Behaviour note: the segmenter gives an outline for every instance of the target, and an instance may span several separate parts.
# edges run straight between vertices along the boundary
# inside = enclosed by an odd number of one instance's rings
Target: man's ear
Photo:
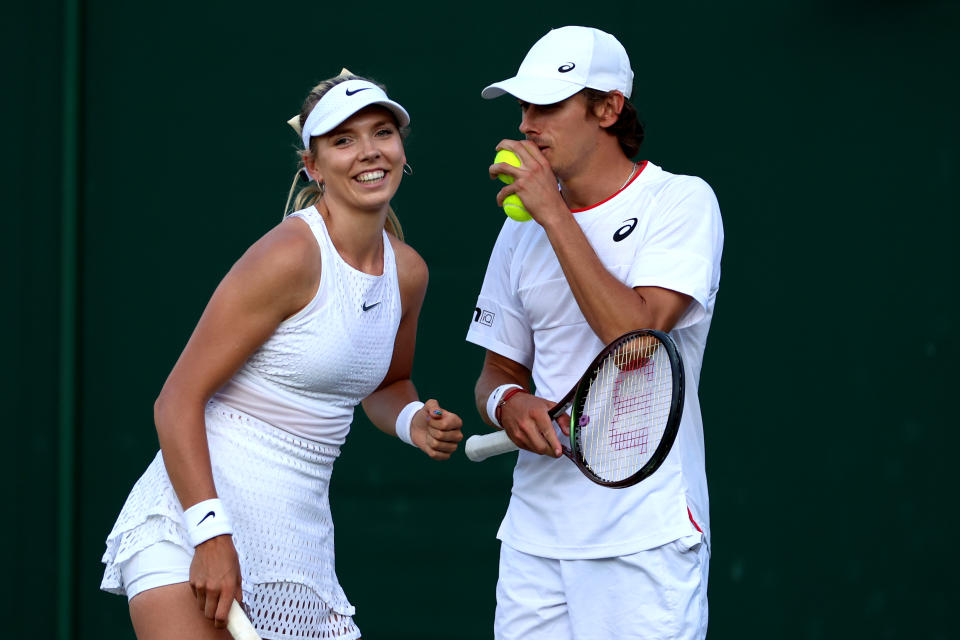
[[[616,123],[623,108],[625,98],[621,92],[615,90],[608,93],[603,102],[597,105],[596,114],[600,122],[599,123],[601,127],[606,128],[611,126]]]

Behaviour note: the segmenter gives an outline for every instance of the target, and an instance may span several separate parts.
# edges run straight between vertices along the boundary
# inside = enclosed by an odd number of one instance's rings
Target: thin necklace
[[[628,177],[621,187],[617,189],[615,193],[617,193],[627,186],[627,185],[637,172],[639,165],[639,163],[634,162],[632,170]],[[563,193],[563,187],[562,182],[558,181],[558,189],[561,193],[561,197],[563,198],[566,203],[566,197]]]
[[[637,172],[638,167],[638,163],[634,162],[632,170],[628,177],[621,187],[617,190],[618,192],[623,189],[627,185]]]

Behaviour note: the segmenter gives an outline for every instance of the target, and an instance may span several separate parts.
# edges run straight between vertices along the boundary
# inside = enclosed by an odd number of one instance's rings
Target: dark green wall
[[[124,600],[98,591],[105,538],[128,490],[154,453],[153,400],[218,280],[248,245],[278,221],[294,166],[295,137],[285,124],[312,85],[346,67],[382,81],[413,116],[406,152],[413,168],[394,202],[411,242],[432,269],[414,374],[419,390],[464,415],[469,433],[483,430],[472,407],[472,387],[483,354],[463,340],[487,257],[502,218],[485,172],[498,139],[517,136],[517,110],[510,100],[482,101],[480,88],[512,74],[528,47],[551,26],[588,23],[620,36],[637,71],[634,98],[649,133],[641,155],[671,171],[702,176],[718,194],[726,229],[722,285],[702,379],[714,537],[710,588],[711,638],[947,638],[955,635],[947,617],[957,597],[953,463],[958,440],[950,398],[958,381],[957,225],[960,166],[957,77],[960,7],[956,1],[625,2],[518,5],[277,4],[212,2],[157,5],[101,0],[80,1],[79,55],[69,55],[68,0],[10,4],[0,22],[4,75],[4,325],[10,347],[2,397],[9,408],[2,462],[8,577],[3,587],[4,627],[14,637],[132,638]],[[332,493],[339,573],[366,638],[489,638],[499,549],[494,535],[509,494],[511,461],[434,463],[385,437],[360,418],[337,464]],[[63,206],[70,77],[78,81],[78,207]],[[69,336],[76,334],[75,407],[60,368]],[[64,214],[76,213],[77,237],[62,237]],[[78,283],[75,310],[61,296],[72,275]],[[65,513],[72,523],[73,539],[58,543]]]

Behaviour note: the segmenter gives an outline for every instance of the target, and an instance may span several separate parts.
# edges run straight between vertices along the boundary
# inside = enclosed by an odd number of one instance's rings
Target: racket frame
[[[628,332],[608,344],[596,357],[580,380],[563,401],[550,411],[551,417],[555,420],[554,412],[559,408],[558,416],[570,406],[570,448],[564,447],[564,454],[594,483],[611,488],[623,488],[631,486],[650,476],[660,467],[672,447],[678,432],[683,410],[685,388],[683,363],[676,345],[668,333],[651,329],[641,329]],[[580,449],[578,420],[582,414],[589,390],[599,371],[601,365],[610,354],[626,343],[645,336],[655,338],[667,354],[672,373],[673,383],[671,406],[660,442],[648,461],[632,475],[616,481],[606,480],[596,475],[584,459]]]

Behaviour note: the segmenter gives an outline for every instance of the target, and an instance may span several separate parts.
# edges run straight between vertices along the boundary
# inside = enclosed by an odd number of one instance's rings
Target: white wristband
[[[492,423],[497,427],[502,428],[502,426],[499,422],[496,415],[496,409],[505,392],[512,388],[522,389],[523,387],[520,385],[509,383],[511,384],[505,384],[495,388],[488,398],[486,405],[487,414]]]
[[[399,439],[408,444],[413,445],[411,434],[411,426],[412,420],[416,412],[417,412],[425,406],[423,402],[417,401],[412,401],[403,408],[397,417],[395,428],[397,436]]]
[[[215,498],[202,501],[192,506],[184,511],[184,521],[191,544],[195,547],[209,539],[223,534],[232,534],[233,530],[224,508],[220,500]]]

